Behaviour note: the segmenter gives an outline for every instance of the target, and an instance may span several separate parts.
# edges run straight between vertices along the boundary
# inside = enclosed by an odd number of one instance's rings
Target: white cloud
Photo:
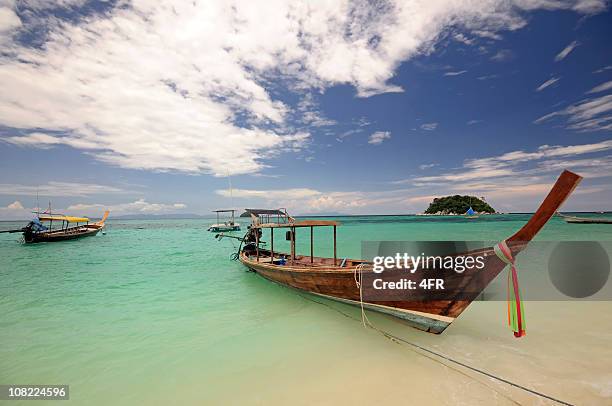
[[[590,0],[580,0],[576,1],[566,0],[516,0],[516,5],[526,10],[544,9],[546,10],[563,9],[567,9],[579,12],[585,14],[593,14],[601,12],[605,10],[607,6],[606,1]]]
[[[400,181],[395,183],[414,183],[420,185],[436,183],[458,183],[453,186],[455,187],[462,182],[471,181],[479,181],[496,179],[495,183],[501,178],[512,178],[523,179],[531,175],[554,171],[564,168],[575,168],[580,169],[593,165],[587,163],[592,160],[575,159],[577,156],[612,150],[612,139],[598,143],[563,146],[556,146],[542,145],[537,150],[529,152],[521,151],[514,151],[491,157],[470,159],[466,160],[461,168],[455,171],[432,176],[418,177]],[[522,168],[518,169],[519,165],[530,162],[536,164],[534,168],[528,169]],[[612,170],[607,174],[612,177]]]
[[[483,122],[481,121],[483,120],[479,120],[473,119],[474,120],[470,120],[465,124],[469,125],[473,125],[479,123]]]
[[[374,133],[369,136],[368,143],[374,145],[379,145],[383,143],[386,139],[390,139],[391,137],[391,133],[387,131],[383,132],[384,131],[379,131]]]
[[[606,91],[612,89],[612,81],[608,81],[597,86],[588,91],[587,94],[599,93],[600,92]]]
[[[554,58],[555,62],[558,62],[566,58],[579,44],[577,41],[574,41],[569,44],[561,51]]]
[[[126,192],[124,190],[113,186],[92,184],[50,181],[44,184],[38,185],[6,184],[0,184],[0,195],[25,196],[53,196],[77,196],[82,197],[99,194],[120,193]]]
[[[5,220],[12,220],[17,219],[21,220],[26,219],[32,217],[32,210],[24,208],[20,201],[15,201],[5,206],[0,206],[0,219]],[[1,228],[6,229],[5,226]]]
[[[603,67],[592,72],[595,73],[602,73],[608,70],[612,69],[612,65],[608,65],[608,66]]]
[[[23,210],[24,208],[24,206],[19,201],[15,201],[7,206],[6,208],[12,210]]]
[[[321,192],[307,188],[297,188],[293,189],[263,190],[233,189],[231,193],[227,190],[217,190],[216,193],[224,197],[247,198],[262,198],[274,200],[281,199],[302,199],[308,197],[318,196]]]
[[[377,192],[349,191],[335,191],[327,192],[306,188],[284,190],[242,190],[234,191],[233,196],[247,200],[253,205],[264,205],[270,207],[283,207],[288,209],[291,214],[317,213],[333,211],[334,212],[350,213],[363,212],[366,207],[370,210],[376,210],[376,208],[394,203],[398,205],[405,199],[407,191],[403,189]],[[229,191],[219,189],[216,193],[225,197],[229,196]]]
[[[456,76],[461,75],[467,72],[467,70],[463,70],[459,71],[451,71],[444,73],[444,76]]]
[[[549,190],[554,180],[563,169],[574,170],[588,180],[612,177],[612,139],[596,143],[559,146],[543,145],[532,151],[512,151],[500,155],[466,160],[461,168],[431,176],[419,176],[390,183],[397,185],[406,184],[409,188],[371,191],[322,191],[309,188],[258,190],[234,190],[233,196],[249,202],[244,204],[253,206],[286,207],[293,214],[334,212],[351,213],[402,213],[422,211],[433,197],[457,193],[485,196],[495,208],[502,210],[533,210]],[[577,193],[598,193],[605,205],[612,191],[608,182],[597,186],[582,185]],[[593,210],[591,203],[579,204],[573,205],[582,209]],[[218,189],[217,194],[228,198],[230,191]],[[422,170],[435,168],[436,164],[421,165]],[[593,157],[595,153],[608,155]]]
[[[0,1],[0,44],[7,40],[13,31],[22,26],[21,19],[17,15],[13,9],[14,7],[14,1],[2,0],[4,1]]]
[[[421,129],[427,131],[432,131],[434,130],[438,127],[438,123],[434,122],[430,123],[425,123],[420,126]]]
[[[474,40],[467,37],[463,34],[461,33],[457,33],[453,35],[453,39],[466,45],[472,45],[474,42]]]
[[[257,172],[266,166],[266,160],[277,154],[302,148],[309,139],[309,132],[292,130],[293,106],[275,98],[271,84],[297,92],[320,91],[338,84],[352,85],[361,97],[403,90],[390,82],[401,62],[431,52],[449,29],[486,33],[493,38],[498,31],[519,29],[526,24],[522,11],[536,9],[571,9],[587,14],[605,8],[603,0],[568,0],[559,2],[490,0],[483,2],[452,1],[432,2],[422,0],[381,2],[345,1],[311,4],[306,2],[281,0],[261,2],[241,1],[182,1],[140,0],[74,21],[61,20],[61,13],[46,22],[40,13],[32,13],[37,29],[15,22],[13,2],[3,1],[4,25],[12,34],[20,30],[42,33],[42,47],[29,47],[10,41],[0,57],[0,125],[21,130],[7,141],[19,145],[46,148],[63,145],[87,151],[97,160],[127,168],[226,175]],[[22,7],[33,9],[80,6],[80,0],[53,2],[29,0]],[[302,116],[307,125],[328,125],[332,122],[313,109]],[[503,59],[504,51],[494,58]]]
[[[535,120],[534,123],[539,124],[558,116],[566,116],[568,124],[566,128],[582,132],[589,131],[595,131],[608,130],[612,129],[612,94],[586,99],[572,105],[562,110],[547,114]]]
[[[588,186],[599,179],[609,179],[612,175],[612,139],[597,143],[562,146],[543,145],[532,151],[513,151],[496,156],[471,159],[466,160],[460,168],[442,171],[438,175],[426,176],[417,176],[392,182],[397,185],[409,185],[412,194],[417,195],[406,200],[416,202],[423,196],[423,203],[434,193],[441,195],[468,193],[486,197],[493,202],[493,207],[503,210],[533,210],[549,190],[554,180],[563,169],[573,170],[585,178],[585,184],[580,187],[579,193],[598,193],[601,200],[601,209],[605,209],[612,193],[609,181],[599,182],[598,186]],[[594,210],[593,200],[583,202],[573,201],[573,207],[579,207],[583,210]],[[596,153],[605,155],[597,157]]]
[[[500,76],[497,74],[491,74],[489,75],[485,75],[477,77],[478,80],[488,80],[497,78]]]
[[[501,49],[493,55],[490,59],[497,62],[504,62],[512,60],[515,57],[514,52],[508,49]]]
[[[472,33],[480,37],[495,40],[501,40],[502,38],[500,35],[490,31],[482,30],[476,30],[472,31]]]
[[[188,206],[182,203],[174,203],[170,204],[162,203],[149,203],[143,198],[132,202],[108,205],[100,204],[75,204],[68,207],[66,211],[78,212],[83,213],[83,212],[96,213],[108,210],[114,215],[135,214],[161,214],[174,213],[184,209]]]
[[[306,93],[298,104],[297,107],[297,113],[302,116],[299,119],[300,122],[306,125],[317,127],[331,126],[336,124],[336,121],[326,118],[324,114],[319,110],[312,93]]]
[[[557,78],[553,78],[549,79],[536,88],[536,91],[539,92],[554,84],[560,80],[560,79],[558,76]]]

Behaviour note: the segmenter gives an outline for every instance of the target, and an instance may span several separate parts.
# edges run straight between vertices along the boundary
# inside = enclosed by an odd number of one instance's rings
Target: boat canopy
[[[263,215],[281,216],[285,216],[287,215],[286,211],[279,209],[245,209],[245,210],[244,214],[243,212],[240,217],[249,217],[252,215],[258,216]]]
[[[268,223],[252,225],[251,228],[290,228],[311,227],[334,226],[338,226],[340,223],[336,221],[322,220],[305,220],[303,221],[296,221],[285,223]]]
[[[89,222],[89,218],[83,217],[77,217],[61,215],[46,215],[42,214],[38,216],[38,217],[40,221],[65,221],[74,223],[83,222]]]

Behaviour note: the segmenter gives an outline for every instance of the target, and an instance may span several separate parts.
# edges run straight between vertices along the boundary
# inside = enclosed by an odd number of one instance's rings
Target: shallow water
[[[21,245],[16,234],[0,234],[0,383],[69,384],[72,403],[125,405],[138,404],[369,404],[376,402],[447,404],[533,404],[548,404],[539,398],[444,361],[432,360],[408,345],[395,343],[372,329],[362,328],[360,310],[349,306],[303,296],[245,271],[240,263],[228,260],[235,248],[230,240],[217,241],[206,230],[207,220],[162,220],[158,221],[109,221],[107,234],[75,241],[33,245]],[[505,325],[505,302],[475,302],[440,336],[423,333],[387,316],[368,313],[370,321],[380,329],[551,396],[576,404],[612,403],[612,302],[528,302],[528,336],[516,341]],[[476,219],[399,216],[378,217],[374,216],[338,218],[344,225],[338,229],[338,256],[360,257],[361,240],[495,240],[507,237],[522,225],[529,216],[509,215]],[[612,225],[569,225],[554,217],[537,238],[545,240],[612,240]],[[316,230],[315,255],[332,255],[331,230]],[[298,233],[298,250],[307,254],[308,232]],[[275,238],[275,250],[287,244]],[[0,223],[1,230],[18,224]]]

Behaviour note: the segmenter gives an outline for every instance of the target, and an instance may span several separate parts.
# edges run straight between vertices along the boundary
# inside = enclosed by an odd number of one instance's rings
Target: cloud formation
[[[44,184],[38,185],[8,184],[0,184],[0,195],[23,196],[70,196],[83,197],[100,194],[121,193],[126,192],[122,189],[114,186],[68,182],[61,182],[51,181]]]
[[[19,219],[23,220],[31,217],[32,215],[31,210],[25,208],[20,201],[15,201],[5,206],[0,206],[0,219],[4,220]],[[6,227],[2,227],[2,229],[6,229]]]
[[[558,62],[566,58],[579,44],[577,41],[574,41],[569,44],[561,51],[554,58],[555,62]]]
[[[523,12],[535,9],[570,9],[587,15],[604,10],[604,0],[567,0],[556,2],[536,0],[504,0],[431,2],[422,0],[377,2],[343,1],[312,4],[307,2],[278,0],[259,3],[244,1],[136,1],[71,21],[62,16],[71,13],[31,13],[36,10],[84,6],[86,0],[64,0],[60,2],[24,1],[17,10],[12,0],[0,1],[0,43],[4,47],[0,59],[0,125],[16,131],[5,140],[19,146],[49,148],[65,145],[85,151],[97,160],[127,168],[221,175],[259,172],[274,155],[302,148],[309,140],[309,131],[298,131],[291,120],[296,107],[274,95],[274,85],[291,92],[318,91],[340,84],[352,85],[360,97],[403,90],[391,81],[400,62],[431,52],[452,26],[481,37],[498,38],[498,31],[519,29],[526,24]],[[313,109],[302,113],[302,123],[314,126],[332,124]],[[20,33],[37,33],[33,43],[22,43]],[[506,60],[509,53],[501,50],[495,60]],[[20,18],[27,12],[34,18]]]
[[[19,201],[15,201],[7,206],[6,208],[12,210],[23,210],[24,208],[24,206]]]
[[[549,79],[536,88],[536,91],[539,92],[554,84],[560,80],[560,79],[558,76],[557,78],[553,78]]]
[[[133,214],[163,214],[179,212],[187,207],[184,203],[179,203],[168,204],[162,203],[150,203],[143,198],[132,202],[109,205],[99,204],[75,204],[70,206],[65,210],[75,212],[99,213],[109,209],[114,215]]]
[[[540,124],[556,117],[567,117],[567,128],[581,132],[611,130],[612,128],[612,94],[597,97],[585,99],[569,106],[564,109],[547,114],[535,120],[534,124]],[[594,93],[593,90],[588,93]]]
[[[608,81],[597,86],[588,91],[587,94],[590,94],[602,92],[612,89],[612,81]]]
[[[493,55],[490,59],[497,62],[504,62],[512,60],[515,56],[514,52],[508,49],[501,49]]]
[[[467,159],[460,168],[448,170],[435,163],[421,165],[420,169],[439,173],[434,175],[418,176],[391,182],[397,189],[370,191],[323,191],[309,188],[253,190],[234,190],[233,197],[244,200],[246,205],[264,205],[272,207],[285,207],[295,214],[335,212],[348,213],[402,213],[423,211],[433,198],[453,193],[485,196],[497,208],[508,211],[533,210],[549,190],[553,182],[563,169],[574,170],[591,182],[612,177],[612,139],[598,143],[570,145],[542,145],[534,150],[528,151],[517,150],[494,156]],[[610,185],[607,180],[598,186],[590,186],[585,182],[576,193],[582,194],[611,193]],[[217,194],[226,197],[231,196],[227,190],[217,190]],[[593,206],[577,206],[592,210]]]
[[[369,136],[368,143],[374,145],[379,145],[383,143],[386,139],[390,139],[392,137],[391,136],[390,132],[386,131],[387,132],[379,131],[374,133]]]
[[[462,70],[458,71],[451,71],[444,73],[444,76],[456,76],[461,75],[467,72],[467,70]]]
[[[455,171],[432,176],[424,176],[397,182],[398,183],[413,183],[421,186],[436,184],[451,184],[455,187],[463,182],[470,181],[490,181],[498,184],[496,188],[505,186],[503,180],[520,179],[522,183],[526,177],[559,171],[565,169],[586,170],[591,177],[597,177],[612,176],[612,161],[606,156],[597,160],[576,158],[582,155],[612,151],[612,140],[608,140],[597,143],[562,146],[541,145],[537,150],[529,152],[519,150],[508,152],[498,156],[470,159],[466,160],[461,168]],[[596,161],[599,166],[593,165],[588,161]],[[531,164],[531,167],[525,167],[524,164]]]
[[[430,123],[425,123],[420,126],[421,129],[427,131],[432,131],[436,129],[438,125],[438,123],[434,122]]]

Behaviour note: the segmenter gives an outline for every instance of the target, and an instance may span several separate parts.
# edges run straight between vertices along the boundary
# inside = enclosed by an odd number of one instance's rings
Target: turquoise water
[[[359,310],[345,305],[328,303],[324,306],[245,271],[241,264],[228,259],[235,248],[230,240],[217,241],[206,230],[208,220],[109,221],[106,234],[80,240],[32,245],[21,244],[17,234],[0,234],[0,384],[69,384],[72,404],[310,404],[362,404],[378,401],[422,400],[436,404],[451,404],[461,399],[469,403],[533,401],[533,397],[494,382],[440,364],[361,326]],[[370,315],[372,322],[403,337],[574,402],[612,401],[612,349],[612,306],[608,303],[542,303],[531,307],[528,337],[516,342],[504,325],[504,303],[475,303],[440,337],[416,331],[386,316]],[[360,257],[361,240],[498,240],[513,234],[529,216],[507,215],[474,219],[402,216],[339,217],[338,256]],[[569,225],[554,217],[538,237],[547,240],[612,240],[612,225]],[[315,232],[315,255],[332,256],[330,229]],[[306,231],[297,235],[298,250],[306,254],[310,234]],[[575,323],[585,326],[568,334],[567,326]],[[288,244],[275,235],[276,250]],[[21,224],[4,222],[0,229],[9,229]],[[526,377],[523,365],[533,363]],[[583,323],[593,318],[596,324]]]

